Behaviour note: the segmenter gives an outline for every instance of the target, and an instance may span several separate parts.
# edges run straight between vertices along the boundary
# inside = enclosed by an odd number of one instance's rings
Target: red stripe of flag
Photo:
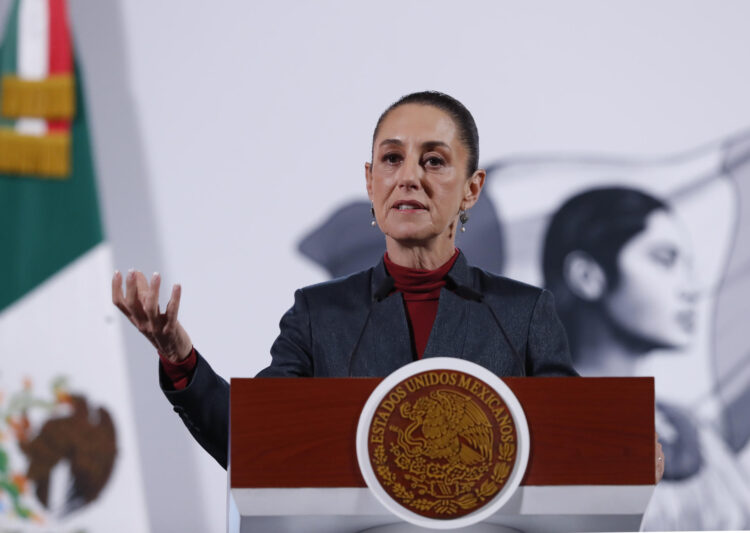
[[[48,0],[49,6],[49,75],[72,74],[73,67],[71,41],[65,0]],[[48,131],[66,132],[70,130],[70,120],[48,120]]]

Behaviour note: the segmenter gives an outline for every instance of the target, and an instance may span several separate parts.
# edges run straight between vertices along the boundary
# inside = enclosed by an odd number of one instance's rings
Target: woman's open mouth
[[[418,201],[412,200],[401,200],[393,204],[392,208],[400,212],[409,212],[426,211],[426,207]]]

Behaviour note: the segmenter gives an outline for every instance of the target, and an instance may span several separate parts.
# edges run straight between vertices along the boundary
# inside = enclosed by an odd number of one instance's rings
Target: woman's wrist
[[[157,347],[161,356],[174,364],[178,364],[187,359],[193,353],[193,345],[191,340],[187,333],[178,321],[176,328],[177,328],[171,343],[170,341],[167,346]]]
[[[177,349],[173,350],[166,351],[158,350],[159,356],[173,364],[178,364],[182,363],[186,360],[191,356],[193,352],[193,347],[191,343],[188,348]]]

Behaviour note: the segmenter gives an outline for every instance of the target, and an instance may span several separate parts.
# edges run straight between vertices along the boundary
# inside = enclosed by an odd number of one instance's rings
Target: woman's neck
[[[414,269],[429,270],[434,270],[442,266],[452,258],[455,252],[455,245],[453,240],[446,240],[443,242],[434,242],[427,245],[407,245],[396,241],[386,235],[386,248],[390,261],[400,266]]]
[[[577,346],[573,347],[576,370],[583,376],[634,376],[637,361],[643,356],[650,351],[650,347],[631,338],[603,316],[602,312],[584,312],[579,315],[577,323]]]

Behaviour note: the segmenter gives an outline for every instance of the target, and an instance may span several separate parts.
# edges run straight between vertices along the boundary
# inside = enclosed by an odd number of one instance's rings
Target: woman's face
[[[606,311],[615,324],[624,332],[657,347],[668,348],[682,348],[690,342],[695,326],[695,293],[691,272],[690,246],[686,233],[669,212],[661,209],[651,213],[647,218],[645,230],[633,237],[621,250],[617,260],[620,277],[619,285],[603,299],[603,303]]]
[[[468,151],[459,138],[459,131],[451,117],[440,109],[428,105],[406,104],[391,110],[382,122],[373,146],[373,162],[366,164],[367,192],[374,207],[377,224],[387,237],[408,245],[425,245],[435,240],[446,239],[453,243],[459,210],[469,208],[476,202],[484,180],[484,171],[478,171],[467,180]]]

